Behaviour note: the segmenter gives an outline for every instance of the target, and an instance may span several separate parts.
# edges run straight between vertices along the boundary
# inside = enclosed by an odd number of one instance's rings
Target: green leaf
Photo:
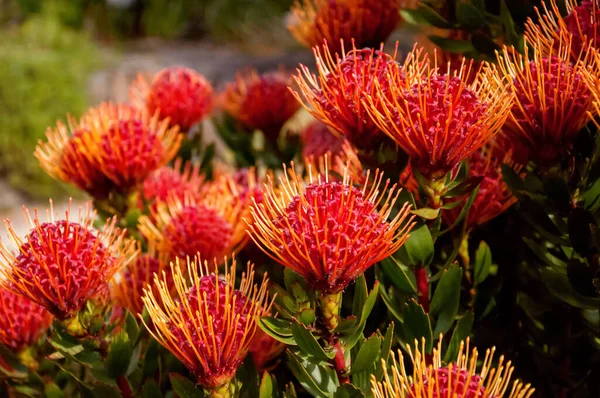
[[[456,198],[465,196],[470,194],[476,187],[480,185],[481,181],[483,180],[483,176],[472,176],[463,181],[447,192],[442,196],[445,198]]]
[[[267,316],[262,316],[258,323],[260,328],[266,333],[275,339],[284,343],[287,345],[296,345],[292,332],[291,327],[291,322],[286,320],[281,319]]]
[[[154,379],[147,379],[145,383],[143,384],[141,393],[142,397],[143,398],[163,398],[160,388]]]
[[[368,294],[368,289],[365,278],[363,273],[355,280],[355,285],[352,310],[352,314],[356,315],[360,315],[366,301]]]
[[[298,314],[297,319],[302,323],[305,325],[310,325],[314,323],[316,319],[316,317],[314,309],[308,308],[303,310]]]
[[[445,37],[434,35],[429,35],[428,38],[430,41],[443,50],[450,53],[460,53],[458,54],[466,53],[474,51],[473,45],[470,41],[466,40],[458,40],[450,39]]]
[[[359,372],[366,371],[370,370],[380,356],[382,339],[376,335],[372,335],[361,345],[359,350],[356,356],[353,360],[350,375],[355,374]]]
[[[439,216],[440,210],[439,208],[435,209],[429,208],[420,208],[422,209],[417,209],[411,210],[411,213],[428,220],[433,220],[437,218]]]
[[[130,342],[137,342],[140,331],[139,326],[134,315],[127,311],[126,313],[125,324],[125,328],[129,337]]]
[[[291,327],[294,339],[301,351],[305,354],[309,354],[319,360],[327,362],[335,356],[335,353],[326,353],[311,332],[302,324],[294,320]]]
[[[492,263],[492,256],[491,251],[488,245],[483,241],[481,241],[476,252],[475,258],[474,269],[474,285],[477,286],[485,280],[489,274]]]
[[[458,321],[453,333],[448,347],[444,358],[444,362],[448,363],[456,360],[460,346],[460,342],[465,340],[471,332],[474,320],[474,316],[473,312],[469,311],[464,314]]]
[[[351,384],[345,384],[341,386],[340,386],[335,393],[334,398],[364,398],[365,396],[358,388]]]
[[[267,372],[264,372],[261,381],[259,389],[259,398],[275,398],[278,396],[277,391],[277,383],[275,377],[271,375]]]
[[[108,349],[107,361],[106,364],[108,373],[111,377],[115,377],[125,375],[129,366],[132,353],[132,349],[128,334],[124,331],[120,331],[114,338]]]
[[[173,372],[169,374],[170,379],[173,390],[180,398],[204,398],[204,394],[203,390],[196,388],[194,383],[188,379],[181,375]]]
[[[562,260],[555,256],[551,253],[544,247],[540,244],[529,238],[523,236],[523,240],[529,247],[538,257],[541,260],[550,267],[565,268],[567,264]]]
[[[398,251],[398,253],[405,264],[410,265],[426,265],[430,263],[434,254],[434,246],[432,237],[427,225],[423,224],[411,230],[409,239],[406,242]]]
[[[412,295],[417,293],[416,284],[414,274],[410,268],[402,264],[393,257],[389,257],[380,263],[382,269],[385,275],[400,292],[407,294]]]
[[[435,327],[434,336],[445,333],[453,324],[459,308],[462,273],[462,269],[455,265],[444,271],[437,285],[431,301],[430,316],[437,316],[436,329]]]
[[[468,28],[472,29],[476,29],[482,27],[485,23],[485,16],[482,11],[472,4],[464,1],[460,1],[456,3],[456,17],[458,22],[462,25]]]
[[[329,398],[333,397],[333,393],[337,390],[339,384],[336,373],[330,368],[323,367],[302,358],[288,349],[286,355],[288,362],[288,366],[300,384],[313,396],[321,398]]]
[[[577,308],[586,309],[592,309],[597,310],[600,306],[600,298],[592,298],[584,296],[574,290],[569,281],[566,272],[558,271],[546,268],[541,271],[542,280],[554,295],[566,303]]]
[[[63,398],[64,396],[63,392],[62,391],[58,385],[52,382],[50,382],[44,386],[44,394],[45,398]]]
[[[352,330],[357,326],[359,321],[357,317],[355,316],[350,316],[348,317],[340,320],[338,327],[334,330],[335,335],[336,334],[344,334]]]
[[[360,312],[359,324],[353,333],[344,338],[345,342],[345,349],[350,350],[362,336],[367,320],[375,304],[376,300],[378,296],[379,288],[379,284],[376,280],[374,287],[367,297],[362,308]]]
[[[426,352],[430,352],[433,346],[433,334],[429,317],[425,312],[422,306],[414,300],[410,300],[405,306],[404,313],[404,329],[403,329],[406,340],[406,344],[413,346],[415,342],[420,345],[423,338],[425,339]]]
[[[588,189],[582,196],[582,199],[585,209],[590,211],[592,213],[596,213],[600,208],[600,179],[597,179]]]
[[[471,37],[471,41],[475,50],[483,54],[490,56],[495,56],[495,51],[499,51],[501,48],[491,37],[486,34],[480,33],[473,33]]]
[[[158,370],[159,364],[159,349],[158,342],[154,339],[150,339],[146,352],[142,366],[142,375],[145,377],[151,377]]]
[[[6,348],[4,345],[0,344],[0,372],[1,372],[10,378],[19,379],[26,378],[29,372],[26,366],[21,363],[18,359],[16,355]]]
[[[419,25],[422,24],[428,24],[435,27],[442,28],[449,28],[453,26],[443,17],[438,13],[431,7],[425,4],[421,3],[416,9],[404,9],[400,11],[401,14],[406,21],[410,23]]]
[[[385,334],[382,342],[379,361],[377,361],[376,365],[376,369],[373,374],[378,382],[382,379],[384,370],[382,360],[388,363],[392,345],[394,338],[394,322],[390,322]]]

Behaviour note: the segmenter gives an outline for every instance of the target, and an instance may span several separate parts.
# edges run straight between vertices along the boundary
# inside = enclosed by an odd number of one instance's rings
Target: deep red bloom
[[[234,260],[230,269],[225,268],[224,279],[215,275],[218,266],[216,260],[213,267],[209,267],[208,263],[201,264],[198,259],[188,260],[187,272],[191,285],[178,263],[170,266],[177,294],[173,296],[168,288],[167,276],[155,277],[155,284],[160,293],[149,291],[143,299],[155,327],[151,332],[157,340],[183,362],[196,378],[198,383],[209,390],[218,390],[226,386],[234,376],[237,368],[247,354],[257,329],[257,323],[260,317],[269,313],[270,305],[267,299],[267,283],[266,274],[260,287],[254,284],[254,272],[251,263],[242,275],[239,291],[235,289],[236,265]]]
[[[318,159],[326,155],[333,159],[343,153],[343,147],[347,140],[339,135],[334,135],[329,129],[327,125],[319,121],[315,121],[308,126],[301,134],[301,139],[303,144],[302,153],[302,157],[307,161],[311,159]]]
[[[376,86],[383,94],[389,90],[389,83],[387,76],[397,65],[394,60],[396,55],[390,56],[381,50],[377,51],[372,49],[354,50],[347,53],[342,52],[341,57],[333,54],[325,43],[322,55],[320,48],[315,47],[314,52],[317,62],[318,76],[312,75],[309,69],[303,65],[295,78],[301,93],[295,93],[299,101],[305,102],[305,107],[314,117],[327,125],[335,132],[344,136],[356,147],[360,150],[375,150],[385,137],[378,126],[372,121],[365,109],[364,101],[376,92]]]
[[[212,87],[208,80],[201,74],[189,68],[177,66],[173,66],[162,70],[157,73],[150,84],[140,75],[130,88],[130,95],[132,102],[141,109],[145,109],[151,114],[159,113],[161,119],[168,118],[171,126],[178,125],[182,131],[188,131],[194,125],[202,120],[212,109],[214,98]]]
[[[200,167],[188,161],[182,166],[182,161],[179,157],[172,167],[168,166],[161,167],[149,175],[144,182],[142,192],[144,197],[147,201],[151,201],[155,208],[157,201],[166,201],[170,195],[177,195],[182,200],[187,196],[201,197],[203,191],[206,187],[206,178],[200,171]]]
[[[358,47],[378,47],[386,40],[399,24],[401,20],[399,11],[402,5],[402,0],[297,0],[293,5],[287,26],[298,42],[310,48],[328,42],[333,52],[340,52],[342,48],[340,44],[341,40],[348,42],[353,39]]]
[[[276,141],[285,122],[295,114],[300,105],[289,91],[288,87],[291,83],[291,76],[282,70],[275,71],[259,74],[251,68],[237,73],[234,83],[228,84],[222,96],[222,106],[232,117],[249,129],[262,131],[272,144]]]
[[[58,318],[63,320],[77,313],[88,300],[103,298],[107,293],[109,281],[115,273],[125,265],[137,254],[131,242],[125,242],[125,231],[119,231],[115,228],[116,218],[109,220],[101,231],[97,232],[92,229],[94,215],[91,210],[91,203],[88,203],[76,222],[70,219],[68,210],[65,219],[56,221],[51,207],[48,222],[40,222],[36,209],[33,221],[25,208],[26,216],[31,222],[32,229],[25,239],[18,238],[9,221],[5,221],[11,238],[19,252],[15,255],[3,245],[0,252],[2,264],[1,273],[6,279],[4,283],[7,288],[23,295],[42,306]]]
[[[4,288],[0,288],[0,343],[10,347],[13,351],[17,352],[35,343],[46,331],[52,322],[53,316],[41,306],[33,302],[27,298]]]
[[[327,176],[310,177],[312,182],[305,186],[293,170],[281,188],[284,192],[277,194],[271,181],[269,185],[264,203],[253,208],[254,223],[248,226],[253,240],[276,261],[300,274],[313,289],[327,293],[338,293],[373,264],[395,252],[406,240],[413,225],[409,212],[411,205],[405,204],[394,219],[387,221],[396,198],[395,187],[387,191],[388,181],[383,189],[379,190],[382,176],[376,173],[374,184],[369,188],[365,187],[361,190],[353,186],[346,174],[343,181],[330,181]],[[377,205],[386,197],[385,203],[377,210]]]

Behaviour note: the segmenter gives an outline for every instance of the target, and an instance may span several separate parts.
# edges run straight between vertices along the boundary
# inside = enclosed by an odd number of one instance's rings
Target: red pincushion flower
[[[271,370],[274,368],[274,360],[285,350],[286,346],[285,344],[273,338],[261,330],[258,329],[250,347],[250,351],[255,366],[259,372]]]
[[[130,96],[133,103],[140,109],[145,109],[151,114],[159,113],[161,119],[168,119],[171,126],[177,125],[183,131],[188,131],[194,125],[202,120],[212,109],[214,97],[211,85],[203,75],[189,68],[175,66],[164,69],[157,73],[150,84],[140,75],[130,88]]]
[[[392,221],[387,221],[397,196],[394,186],[387,192],[389,181],[379,191],[382,175],[376,174],[374,184],[369,188],[365,187],[361,190],[353,186],[346,174],[343,181],[330,181],[327,176],[311,178],[312,183],[305,186],[292,169],[291,175],[283,183],[283,193],[278,195],[271,181],[267,189],[265,202],[252,208],[255,222],[249,226],[251,237],[272,258],[301,275],[312,288],[327,294],[340,292],[352,281],[375,263],[395,252],[406,240],[413,223],[409,215],[410,205],[406,203]],[[388,196],[379,210],[377,206],[385,196]]]
[[[440,179],[457,167],[459,163],[481,147],[497,133],[505,121],[508,114],[510,102],[510,94],[499,88],[489,84],[490,72],[491,67],[477,73],[475,80],[469,84],[472,65],[463,63],[460,70],[438,69],[436,59],[433,66],[427,56],[421,60],[420,50],[414,50],[409,56],[405,68],[395,70],[387,77],[388,85],[376,84],[376,94],[372,97],[368,97],[367,109],[377,126],[392,138],[410,158],[411,165],[430,180]],[[405,71],[405,79],[394,75]]]
[[[200,171],[199,165],[194,165],[188,161],[182,166],[182,160],[178,157],[172,167],[166,166],[159,168],[149,175],[143,183],[142,192],[145,199],[152,202],[155,207],[157,201],[166,201],[170,195],[176,194],[182,200],[188,195],[200,198],[202,192],[205,187],[205,177]]]
[[[0,271],[5,278],[4,284],[7,288],[23,295],[45,308],[59,319],[63,320],[76,314],[88,300],[104,298],[108,289],[108,282],[117,271],[129,262],[136,254],[132,242],[125,242],[125,231],[120,232],[115,228],[116,218],[107,222],[102,231],[97,232],[92,229],[94,215],[91,210],[91,203],[88,203],[76,223],[69,218],[69,210],[66,214],[66,220],[55,221],[53,211],[51,206],[49,222],[40,223],[36,209],[33,221],[25,208],[26,217],[31,221],[32,230],[24,240],[18,237],[9,221],[6,221],[8,233],[20,253],[14,254],[3,245],[0,252],[2,267]]]
[[[340,52],[342,48],[340,44],[341,40],[348,42],[353,39],[358,47],[378,47],[386,40],[399,24],[401,20],[399,11],[404,3],[400,0],[297,0],[292,7],[287,26],[298,42],[310,48],[328,42],[333,52]]]
[[[272,143],[276,141],[285,122],[295,114],[300,105],[289,91],[288,87],[291,83],[291,77],[283,70],[269,72],[259,75],[254,69],[249,69],[237,73],[233,83],[228,84],[222,96],[222,105],[228,114],[248,128],[254,130],[261,130]]]
[[[442,338],[440,338],[437,348],[433,349],[432,359],[425,350],[425,341],[420,345],[415,341],[414,349],[408,346],[408,350],[412,364],[412,373],[407,372],[402,351],[398,352],[398,361],[393,357],[392,370],[384,376],[383,382],[377,382],[376,378],[372,375],[372,392],[374,396],[382,398],[413,398],[417,397],[438,398],[453,398],[457,397],[472,398],[530,398],[535,390],[528,384],[524,384],[518,380],[514,381],[510,388],[510,381],[513,371],[510,361],[505,362],[503,356],[499,357],[497,368],[492,366],[494,358],[495,348],[488,349],[479,372],[477,370],[478,349],[474,348],[469,353],[469,339],[465,342],[461,341],[456,362],[444,365],[442,361]]]
[[[365,109],[364,103],[368,97],[374,96],[378,81],[381,92],[385,93],[389,88],[389,82],[386,77],[397,65],[394,60],[395,56],[388,55],[381,50],[377,51],[370,49],[359,50],[355,49],[347,53],[342,52],[341,58],[337,55],[333,56],[329,49],[327,43],[323,47],[323,56],[318,46],[313,50],[317,61],[318,76],[312,75],[308,68],[302,65],[298,75],[294,77],[301,92],[295,94],[299,101],[304,102],[307,109],[314,117],[328,126],[335,132],[344,136],[358,149],[371,150],[376,149],[384,137],[380,129],[371,119]]]
[[[14,351],[17,352],[35,343],[46,331],[52,322],[53,316],[41,306],[33,302],[27,298],[4,288],[0,288],[0,343],[5,345]]]
[[[239,365],[247,354],[257,329],[257,323],[260,317],[269,313],[271,304],[267,301],[267,284],[266,273],[260,287],[254,284],[254,271],[251,263],[242,275],[239,291],[235,289],[236,271],[236,264],[234,259],[230,269],[225,268],[225,275],[222,279],[213,274],[218,268],[217,261],[210,269],[207,261],[202,265],[198,259],[188,260],[187,272],[191,281],[191,287],[179,264],[171,264],[171,272],[177,292],[177,296],[170,294],[166,277],[155,277],[155,284],[160,294],[148,291],[143,300],[147,308],[154,326],[153,336],[164,346],[183,362],[196,378],[198,383],[209,390],[216,391],[227,388]]]
[[[590,113],[593,109],[593,94],[588,83],[593,77],[582,63],[570,64],[568,60],[569,46],[562,46],[557,56],[546,57],[542,55],[539,43],[534,43],[532,59],[528,54],[529,48],[526,42],[524,56],[509,53],[505,50],[503,56],[499,56],[499,68],[498,87],[507,86],[509,91],[515,94],[514,101],[509,117],[503,129],[503,136],[499,142],[507,146],[506,149],[512,149],[514,160],[525,165],[530,159],[540,166],[550,166],[559,161],[568,153],[572,146],[574,138],[590,119]]]
[[[48,142],[38,144],[35,154],[44,170],[53,177],[72,184],[99,199],[104,199],[113,191],[124,195],[134,189],[147,178],[149,174],[172,159],[180,145],[181,137],[176,128],[168,129],[165,121],[159,122],[157,115],[151,118],[144,113],[130,107],[110,104],[102,104],[97,108],[89,110],[78,123],[73,119],[69,119],[70,132],[65,125],[59,122],[56,129],[48,129],[47,134]]]
[[[306,164],[311,159],[318,159],[327,155],[334,159],[335,157],[343,154],[343,147],[347,140],[342,137],[334,135],[325,124],[318,121],[315,121],[308,126],[301,134],[301,138],[303,145],[302,152],[302,156]]]

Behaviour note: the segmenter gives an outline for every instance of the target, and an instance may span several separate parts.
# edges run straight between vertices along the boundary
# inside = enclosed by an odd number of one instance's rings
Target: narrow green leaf
[[[422,306],[414,300],[410,300],[405,306],[404,315],[405,320],[403,329],[406,340],[405,343],[411,346],[415,345],[415,341],[420,345],[423,338],[425,339],[425,345],[427,352],[430,352],[433,346],[433,334],[429,317],[425,312]]]
[[[288,362],[288,366],[300,384],[312,395],[319,398],[329,398],[333,397],[333,393],[337,390],[339,383],[336,374],[332,369],[319,366],[303,359],[288,349],[286,355]]]
[[[356,356],[353,360],[350,375],[355,374],[359,372],[371,370],[371,367],[374,366],[376,361],[379,357],[381,352],[381,346],[382,340],[378,335],[373,335],[365,340],[361,346]]]
[[[126,330],[129,337],[129,340],[134,343],[138,341],[138,337],[140,332],[139,326],[136,319],[134,315],[127,311],[126,313],[125,324]]]
[[[401,14],[406,21],[413,24],[428,24],[435,27],[442,28],[450,28],[452,25],[443,17],[438,13],[431,7],[425,4],[421,3],[416,9],[404,9],[400,11]]]
[[[334,398],[364,398],[365,396],[358,388],[351,384],[345,384],[341,386],[340,386],[335,393]]]
[[[488,245],[483,241],[481,241],[475,255],[474,274],[474,285],[477,286],[485,280],[489,274],[492,263],[492,256],[491,251]]]
[[[455,265],[444,271],[437,285],[431,301],[430,316],[437,316],[436,328],[435,326],[434,336],[445,333],[453,324],[459,309],[461,283],[462,277],[462,269]]]
[[[429,208],[420,208],[422,209],[417,209],[411,210],[411,213],[428,220],[433,220],[437,218],[439,216],[440,210],[439,208],[435,209]]]
[[[452,53],[466,53],[474,51],[473,45],[470,41],[466,40],[457,40],[446,38],[441,36],[433,35],[429,35],[428,39],[443,50]]]
[[[270,375],[268,372],[264,372],[261,381],[259,389],[259,398],[275,398],[278,396],[277,391],[277,384],[274,376]]]
[[[389,257],[380,263],[382,269],[385,275],[400,292],[407,294],[412,295],[417,293],[416,284],[414,274],[410,268],[402,264],[393,257]]]
[[[0,344],[0,372],[1,372],[10,378],[19,379],[26,378],[29,372],[26,366],[21,363],[16,356],[16,355],[9,350],[3,345]]]
[[[141,393],[142,397],[143,398],[163,398],[163,396],[158,385],[154,379],[147,379],[145,383],[143,384]]]
[[[296,321],[293,321],[291,328],[293,335],[295,341],[302,352],[310,355],[321,361],[328,361],[334,357],[336,353],[326,353],[311,332],[302,324]]]
[[[367,297],[361,310],[360,315],[359,324],[352,334],[351,334],[345,339],[346,343],[345,346],[347,350],[350,350],[362,336],[363,331],[365,327],[367,320],[375,304],[376,300],[378,296],[379,288],[379,284],[376,280],[374,287]]]
[[[471,29],[476,29],[482,27],[485,23],[485,17],[483,12],[474,5],[465,1],[458,1],[456,4],[456,17],[459,23],[464,26]]]
[[[173,390],[180,398],[204,398],[204,394],[203,390],[196,388],[194,383],[188,379],[181,375],[173,372],[169,374],[170,379]]]
[[[119,376],[125,375],[128,369],[132,355],[132,349],[128,334],[124,331],[120,331],[114,338],[108,349],[107,361],[106,364],[108,373],[112,378]]]
[[[291,322],[286,320],[275,318],[274,317],[262,316],[258,323],[260,328],[266,333],[275,339],[284,343],[288,345],[297,345],[292,336]]]
[[[448,363],[455,360],[460,346],[460,342],[465,340],[471,332],[474,320],[473,312],[469,311],[464,314],[458,321],[453,333],[448,347],[444,358],[444,362]]]
[[[373,374],[376,378],[377,382],[382,379],[384,370],[382,360],[388,363],[392,345],[394,338],[394,322],[390,322],[382,341],[381,349],[380,353],[380,357],[376,364],[376,369]]]
[[[353,302],[352,314],[356,315],[360,315],[366,301],[368,294],[368,288],[363,273],[356,279],[355,284]]]
[[[434,251],[434,245],[432,237],[428,227],[426,224],[422,224],[411,231],[409,239],[406,242],[397,252],[400,257],[406,265],[426,265],[430,263],[433,257]]]

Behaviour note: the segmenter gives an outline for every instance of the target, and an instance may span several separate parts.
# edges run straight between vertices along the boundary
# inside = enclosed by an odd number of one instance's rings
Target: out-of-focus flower
[[[128,193],[144,181],[150,173],[170,161],[175,155],[181,143],[181,137],[176,127],[168,129],[167,120],[159,121],[157,113],[151,118],[146,113],[127,106],[106,103],[88,111],[78,122],[69,117],[69,129],[59,121],[56,129],[48,129],[46,134],[48,142],[38,144],[35,153],[42,167],[50,176],[72,184],[99,199],[104,199],[112,192],[123,194]]]
[[[455,170],[461,161],[468,157],[488,141],[499,131],[507,117],[511,102],[510,94],[490,82],[492,67],[488,66],[482,70],[473,71],[471,63],[462,62],[460,69],[438,68],[436,58],[432,63],[427,55],[422,57],[418,50],[414,50],[408,57],[407,65],[402,69],[394,69],[392,74],[374,85],[374,95],[369,96],[365,102],[366,109],[377,126],[394,140],[410,158],[411,165],[429,180],[436,180]],[[467,83],[472,73],[477,73],[473,83]],[[393,74],[404,74],[404,78]]]
[[[150,84],[146,80],[141,74],[130,88],[130,99],[140,109],[146,110],[151,114],[158,113],[161,120],[168,118],[171,126],[177,125],[183,131],[188,131],[194,125],[202,120],[211,111],[214,101],[213,90],[209,81],[201,74],[189,68],[174,66],[162,70],[155,75]]]
[[[577,134],[591,119],[589,112],[593,110],[593,94],[588,83],[593,78],[583,63],[579,62],[572,64],[569,60],[569,44],[560,43],[556,55],[545,56],[539,42],[532,43],[533,56],[529,56],[530,44],[526,40],[524,55],[515,53],[509,54],[508,49],[498,56],[499,64],[496,86],[507,90],[514,95],[513,105],[499,140],[500,144],[507,145],[506,150],[512,150],[515,162],[526,165],[531,159],[540,166],[551,166],[565,156],[570,150]]]
[[[335,132],[344,136],[359,150],[375,150],[385,137],[378,126],[372,121],[365,109],[364,103],[367,98],[374,95],[377,84],[382,93],[386,92],[389,88],[388,74],[398,67],[395,61],[395,53],[393,57],[380,50],[366,49],[358,50],[353,47],[352,51],[346,53],[342,51],[341,56],[333,55],[325,43],[322,53],[319,47],[313,48],[317,64],[318,76],[312,74],[307,67],[301,65],[298,75],[294,77],[301,92],[294,92],[297,98],[315,118],[326,124]]]
[[[347,141],[345,138],[338,135],[334,135],[329,129],[327,125],[319,121],[315,121],[306,127],[302,132],[300,137],[303,145],[302,152],[302,156],[305,161],[312,159],[318,159],[327,155],[332,159],[342,154],[344,145]]]
[[[376,172],[373,185],[359,189],[353,186],[349,176],[345,174],[342,181],[330,181],[327,175],[310,176],[308,185],[292,169],[290,173],[286,172],[278,195],[271,179],[265,192],[266,198],[264,203],[252,208],[255,222],[249,226],[251,237],[268,254],[276,261],[300,274],[313,289],[327,293],[338,293],[372,265],[393,253],[405,242],[413,225],[409,204],[405,204],[392,220],[387,221],[399,191],[395,191],[395,186],[388,190],[389,180],[381,188],[382,174]]]
[[[528,398],[536,391],[529,385],[516,380],[511,385],[510,381],[514,369],[510,361],[505,362],[503,355],[499,358],[497,367],[493,367],[495,347],[487,350],[479,371],[477,364],[479,354],[476,348],[469,350],[469,339],[460,343],[457,360],[453,363],[443,364],[442,342],[440,338],[437,348],[434,348],[432,358],[426,352],[424,339],[420,348],[416,340],[414,350],[408,345],[408,351],[412,365],[408,368],[405,364],[402,352],[398,352],[399,358],[397,362],[394,355],[391,370],[386,371],[382,382],[378,382],[372,375],[372,391],[375,398],[453,398],[457,397],[474,398]],[[407,368],[412,369],[412,373],[407,373]]]
[[[358,47],[379,47],[397,27],[401,20],[399,11],[403,6],[403,0],[296,0],[292,8],[287,24],[288,28],[298,42],[309,48],[322,44],[326,40],[334,53],[342,50],[341,40],[348,42],[353,39]]]
[[[218,277],[218,265],[216,261],[211,265],[196,258],[188,261],[186,275],[178,264],[171,263],[171,272],[177,295],[172,295],[166,274],[161,277],[155,276],[155,284],[159,294],[150,289],[143,299],[154,326],[150,331],[153,336],[166,348],[182,361],[195,377],[198,383],[213,392],[213,396],[226,396],[231,387],[229,383],[234,376],[238,366],[246,356],[255,335],[259,318],[269,313],[271,305],[267,297],[267,287],[268,281],[265,275],[260,286],[254,283],[254,272],[252,264],[248,264],[246,271],[242,276],[238,291],[236,287],[236,264],[234,259],[231,268],[225,267],[225,277]]]
[[[518,173],[523,167],[512,162],[512,154],[510,153],[501,158],[495,155],[493,151],[490,147],[485,147],[471,155],[469,159],[469,176],[472,177],[480,176],[484,178],[479,185],[479,189],[469,211],[466,221],[466,231],[469,232],[474,228],[484,224],[501,214],[514,204],[517,200],[503,179],[501,168],[502,164],[508,164]],[[447,204],[456,201],[462,202],[462,205],[442,212],[445,223],[449,226],[453,225],[457,219],[467,199],[466,197],[451,199]]]
[[[285,350],[286,346],[285,344],[273,338],[259,329],[258,329],[250,347],[250,353],[256,368],[259,372],[271,370],[274,365],[273,363],[275,358],[276,358]]]
[[[182,160],[178,157],[172,167],[166,166],[160,168],[156,170],[147,177],[143,184],[142,191],[145,200],[156,202],[157,200],[162,201],[166,201],[169,196],[174,194],[182,199],[187,195],[191,195],[196,197],[200,197],[203,190],[206,186],[205,182],[206,180],[205,176],[201,173],[199,165],[193,164],[188,161],[182,166]]]
[[[139,254],[135,260],[115,275],[111,284],[111,293],[114,300],[123,307],[128,309],[131,313],[136,314],[142,313],[144,305],[142,299],[145,290],[154,288],[153,283],[155,273],[160,276],[167,267],[168,259],[165,253],[158,252],[152,243],[148,248],[147,253]],[[173,287],[172,282],[170,287]]]
[[[283,125],[296,113],[300,106],[288,88],[292,81],[291,76],[282,70],[258,74],[256,70],[248,69],[237,73],[234,82],[228,84],[222,96],[221,103],[227,113],[246,127],[253,130],[261,130],[271,142],[276,142]]]
[[[536,8],[538,20],[534,22],[530,17],[526,24],[525,35],[530,42],[539,42],[539,51],[542,56],[556,55],[562,51],[554,44],[560,42],[572,42],[568,53],[572,62],[576,62],[588,50],[589,46],[596,48],[600,47],[600,9],[596,0],[583,0],[579,5],[577,0],[566,0],[564,4],[568,14],[563,17],[555,0],[548,0],[547,4],[542,0],[542,12]]]
[[[8,219],[5,223],[11,240],[19,250],[15,254],[0,242],[0,273],[4,278],[3,283],[6,288],[27,297],[34,302],[44,307],[61,321],[77,314],[88,300],[104,299],[108,291],[108,283],[116,272],[133,260],[137,252],[132,241],[125,241],[125,230],[119,231],[116,227],[116,218],[107,221],[101,231],[96,231],[91,227],[95,216],[90,202],[80,211],[74,222],[68,209],[64,220],[55,220],[51,201],[51,206],[47,214],[47,222],[40,221],[36,208],[33,219],[28,210],[24,209],[26,219],[29,220],[32,229],[24,239],[19,238]]]
[[[1,287],[0,288],[0,343],[5,345],[15,352],[17,352],[35,343],[46,331],[52,322],[53,316],[43,307],[33,302],[28,298]]]
[[[241,201],[236,201],[221,191],[212,190],[199,200],[189,196],[182,200],[175,196],[169,197],[166,202],[160,202],[150,215],[140,217],[139,231],[149,240],[154,243],[159,251],[168,254],[171,259],[193,257],[199,253],[206,258],[222,258],[226,255],[230,255],[243,247],[247,240],[244,223],[242,219],[244,207]]]

